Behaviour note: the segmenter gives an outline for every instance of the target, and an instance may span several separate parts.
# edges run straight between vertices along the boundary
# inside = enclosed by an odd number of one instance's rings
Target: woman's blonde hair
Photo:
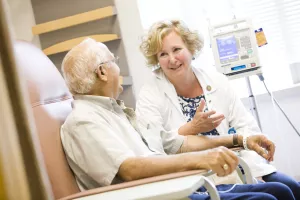
[[[174,31],[180,36],[190,52],[195,58],[201,50],[203,46],[203,40],[199,36],[197,31],[191,31],[182,21],[176,20],[169,20],[167,21],[160,21],[156,23],[151,26],[147,35],[142,38],[142,42],[140,46],[140,49],[145,57],[147,61],[147,65],[150,67],[156,66],[158,63],[157,54],[162,48],[162,41],[170,32]]]

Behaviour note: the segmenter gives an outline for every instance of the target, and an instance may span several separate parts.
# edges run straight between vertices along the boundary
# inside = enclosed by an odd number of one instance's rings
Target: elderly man
[[[235,154],[227,148],[233,146],[233,136],[215,137],[204,136],[192,141],[186,140],[184,136],[164,133],[160,139],[150,137],[147,129],[137,125],[134,111],[124,106],[123,102],[116,100],[122,91],[122,87],[119,82],[119,74],[120,70],[116,62],[117,58],[111,53],[105,45],[90,39],[86,39],[67,54],[62,63],[62,68],[65,80],[70,90],[74,94],[73,110],[67,118],[61,129],[61,139],[70,165],[76,176],[78,184],[82,190],[150,177],[176,172],[197,169],[211,169],[219,176],[226,176],[232,173],[237,166],[238,160]],[[217,188],[231,188],[229,192],[220,193],[222,199],[294,199],[292,193],[288,187],[279,183],[266,183],[253,185],[221,185]],[[248,147],[256,151],[261,146],[268,146],[269,153],[263,156],[272,160],[274,152],[273,144],[262,136],[257,135],[248,137]],[[193,199],[210,199],[207,194],[194,193],[189,197]],[[237,138],[238,145],[242,146],[243,138]],[[193,153],[183,153],[181,152],[194,151]],[[198,190],[203,191],[203,187]]]

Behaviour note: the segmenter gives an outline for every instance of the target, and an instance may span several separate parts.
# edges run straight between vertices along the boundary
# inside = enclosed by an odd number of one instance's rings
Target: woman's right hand
[[[220,124],[224,118],[225,118],[223,114],[216,114],[216,111],[211,110],[213,111],[204,112],[205,102],[202,98],[200,104],[198,107],[194,116],[193,120],[189,122],[191,131],[196,134],[201,133],[203,133],[211,131],[220,125]]]

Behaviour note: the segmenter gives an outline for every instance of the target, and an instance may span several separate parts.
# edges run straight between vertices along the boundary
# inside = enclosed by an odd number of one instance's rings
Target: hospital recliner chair
[[[17,63],[22,75],[26,81],[35,122],[45,164],[52,188],[55,199],[67,200],[72,199],[79,199],[89,197],[92,199],[149,199],[157,200],[162,199],[185,199],[200,187],[203,186],[207,189],[212,199],[218,200],[219,196],[214,185],[205,177],[210,175],[214,172],[203,170],[196,170],[160,176],[103,187],[82,192],[78,189],[74,175],[70,169],[64,153],[60,138],[60,127],[68,115],[71,111],[71,103],[73,99],[60,73],[50,60],[42,51],[31,44],[26,42],[18,41],[14,43],[15,56]],[[246,176],[241,174],[239,168],[237,169],[241,177],[245,183],[254,183],[250,170],[241,158],[239,163],[243,166]]]

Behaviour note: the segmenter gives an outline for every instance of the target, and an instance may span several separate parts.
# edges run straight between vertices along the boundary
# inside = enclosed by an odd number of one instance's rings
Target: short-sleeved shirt
[[[178,95],[178,100],[184,116],[187,122],[189,122],[193,119],[197,109],[202,99],[205,101],[205,96],[203,95],[198,96],[194,98],[191,98],[185,97]],[[202,135],[219,135],[218,131],[215,129],[212,130],[208,132],[200,133]],[[208,110],[208,109],[205,103],[204,112],[207,112]]]
[[[134,157],[145,157],[150,156],[165,155],[164,148],[162,143],[148,142],[143,135],[147,130],[137,128],[134,117],[129,114],[135,114],[134,111],[127,108],[122,105],[120,106],[114,99],[100,96],[83,95],[75,97],[72,111],[61,128],[61,138],[64,149],[67,155],[68,161],[76,177],[79,186],[81,190],[94,188],[122,182],[122,181],[117,175],[120,166],[126,159]],[[183,141],[183,137],[173,137],[168,140],[180,147]],[[126,115],[123,111],[128,112]],[[179,149],[171,149],[175,151]]]

